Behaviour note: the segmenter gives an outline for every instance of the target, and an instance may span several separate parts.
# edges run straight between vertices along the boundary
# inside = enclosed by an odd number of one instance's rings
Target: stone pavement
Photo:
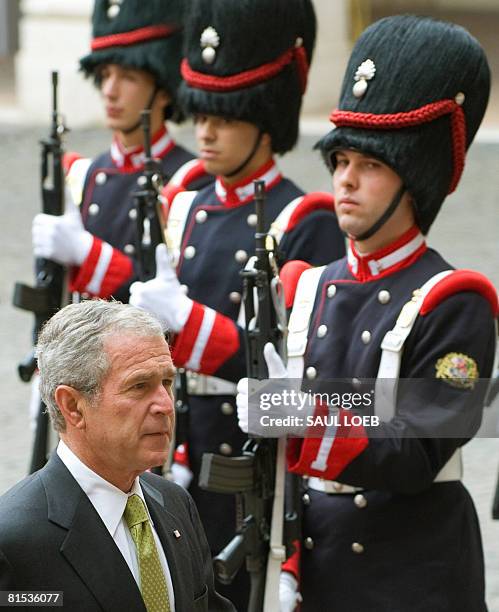
[[[0,238],[1,260],[0,291],[0,374],[2,385],[2,399],[0,403],[0,494],[24,476],[28,465],[31,440],[27,414],[29,387],[16,378],[16,363],[30,348],[31,315],[11,307],[12,288],[15,281],[32,282],[32,266],[30,228],[33,215],[39,211],[39,149],[37,142],[45,133],[44,127],[26,128],[2,123],[0,117]],[[499,288],[499,262],[497,196],[499,192],[499,143],[473,145],[458,193],[449,197],[431,232],[429,242],[455,266],[475,269],[487,274]],[[475,501],[482,527],[487,570],[487,592],[490,612],[499,612],[499,522],[490,520],[491,500],[499,465],[499,439],[478,438],[465,447],[465,481]],[[310,151],[316,139],[312,134],[302,137],[298,150],[284,158],[280,164],[284,171],[306,189],[329,190],[330,179],[316,152]],[[88,155],[104,149],[108,144],[108,135],[103,131],[89,129],[72,132],[67,137],[67,148]],[[192,136],[189,128],[183,128],[178,139],[192,146]]]

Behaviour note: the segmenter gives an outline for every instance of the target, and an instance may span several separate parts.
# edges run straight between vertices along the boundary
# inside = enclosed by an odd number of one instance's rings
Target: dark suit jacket
[[[55,453],[44,468],[20,482],[0,498],[0,590],[64,590],[64,609],[73,612],[121,612],[125,610],[145,612],[145,607],[139,590],[126,562],[88,498],[59,458]],[[177,612],[213,611],[218,612],[233,611],[235,607],[214,590],[211,556],[197,511],[189,495],[180,487],[152,474],[146,473],[140,479],[147,505],[167,557],[175,594],[175,607]],[[174,537],[174,530],[179,530],[181,538]]]

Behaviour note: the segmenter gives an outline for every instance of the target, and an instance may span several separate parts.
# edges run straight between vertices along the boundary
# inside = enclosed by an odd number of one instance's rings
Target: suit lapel
[[[191,564],[185,534],[182,534],[183,529],[179,521],[166,509],[163,496],[159,491],[141,478],[141,484],[146,502],[157,533],[163,547],[168,563],[173,585],[175,598],[175,609],[179,612],[191,609],[193,598],[192,592],[186,588],[190,583]],[[175,536],[175,530],[180,534],[180,538]]]
[[[55,453],[40,474],[46,490],[48,507],[48,519],[64,528],[68,531],[59,551],[74,569],[102,607],[107,611],[129,609],[146,612],[140,592],[127,564],[105,526],[86,495]]]

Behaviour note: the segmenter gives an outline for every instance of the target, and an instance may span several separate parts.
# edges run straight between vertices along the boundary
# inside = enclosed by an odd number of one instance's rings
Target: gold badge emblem
[[[436,364],[436,377],[444,380],[450,385],[456,388],[465,389],[473,389],[479,376],[478,368],[474,359],[464,354],[460,353],[451,352],[438,360]]]

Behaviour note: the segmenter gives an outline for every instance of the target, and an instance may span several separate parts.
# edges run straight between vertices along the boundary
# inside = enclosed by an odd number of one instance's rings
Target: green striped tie
[[[170,606],[168,592],[164,573],[160,561],[148,515],[144,502],[138,495],[134,494],[128,498],[127,504],[124,513],[125,520],[129,528],[136,547],[139,564],[141,592],[146,608],[148,612],[170,612]]]

